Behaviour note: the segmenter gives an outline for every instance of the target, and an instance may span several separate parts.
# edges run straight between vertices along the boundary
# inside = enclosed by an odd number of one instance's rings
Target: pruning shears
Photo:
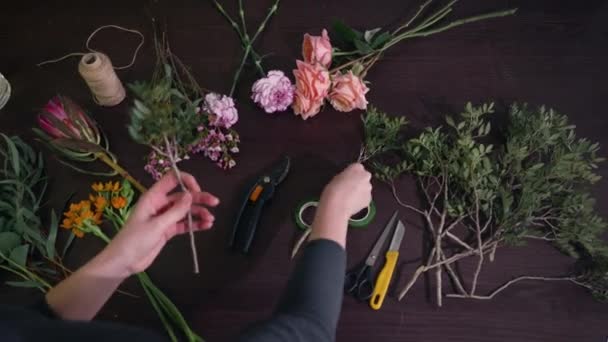
[[[249,187],[242,205],[236,219],[230,239],[229,244],[232,249],[245,254],[249,252],[264,206],[273,196],[277,187],[286,177],[290,169],[290,161],[289,157],[285,156],[268,171],[257,178]]]

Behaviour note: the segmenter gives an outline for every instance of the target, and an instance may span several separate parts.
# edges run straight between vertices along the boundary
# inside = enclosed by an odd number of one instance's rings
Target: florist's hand
[[[219,204],[218,198],[208,192],[201,192],[201,188],[193,176],[187,173],[181,172],[182,180],[189,192],[183,192],[169,193],[179,185],[175,172],[169,172],[152,187],[141,196],[124,226],[108,246],[108,252],[114,257],[123,260],[127,276],[144,271],[154,260],[168,241],[174,236],[188,232],[187,217],[188,210],[192,211],[194,231],[212,228],[214,217],[205,206],[214,207]]]
[[[331,206],[333,210],[340,214],[345,214],[349,218],[368,206],[371,201],[371,192],[372,188],[371,181],[371,174],[365,169],[363,165],[359,163],[355,163],[350,165],[343,171],[334,177],[324,189],[321,199],[321,204]]]

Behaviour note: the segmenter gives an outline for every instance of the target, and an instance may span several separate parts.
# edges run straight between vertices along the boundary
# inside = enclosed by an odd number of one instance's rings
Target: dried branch
[[[448,294],[447,297],[452,298],[467,298],[484,300],[488,300],[492,299],[501,292],[508,288],[510,286],[518,282],[525,280],[550,281],[569,281],[579,286],[588,287],[578,282],[575,277],[550,277],[528,276],[521,276],[511,280],[501,286],[486,296],[472,295],[452,294]]]

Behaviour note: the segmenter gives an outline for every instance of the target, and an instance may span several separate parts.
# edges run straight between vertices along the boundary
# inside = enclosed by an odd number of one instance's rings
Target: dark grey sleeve
[[[342,303],[346,261],[346,254],[344,249],[335,242],[328,240],[313,240],[306,246],[291,277],[275,312],[271,318],[248,329],[240,337],[238,341],[334,341]]]

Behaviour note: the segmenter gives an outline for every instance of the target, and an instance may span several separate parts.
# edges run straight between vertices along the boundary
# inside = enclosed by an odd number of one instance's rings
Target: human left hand
[[[136,204],[124,226],[107,247],[103,254],[115,260],[119,260],[120,268],[125,277],[144,271],[150,266],[167,242],[174,236],[188,232],[188,226],[185,218],[190,209],[193,217],[193,227],[195,231],[210,229],[214,222],[214,217],[206,207],[216,207],[219,203],[218,197],[202,191],[194,176],[181,171],[182,180],[188,190],[186,193],[182,192],[171,193],[178,185],[178,181],[174,172],[169,172],[152,187],[142,195]]]

